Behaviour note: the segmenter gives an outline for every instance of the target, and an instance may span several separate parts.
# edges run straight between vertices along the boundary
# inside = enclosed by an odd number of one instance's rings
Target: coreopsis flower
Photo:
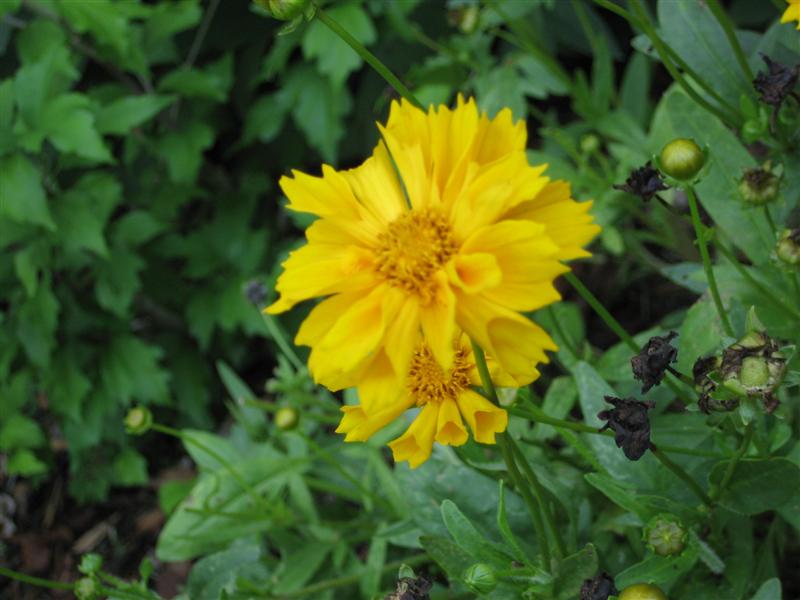
[[[309,368],[316,381],[334,390],[354,385],[382,350],[397,380],[404,379],[421,331],[432,355],[446,371],[454,365],[453,339],[458,326],[487,351],[521,385],[536,377],[536,364],[548,361],[545,351],[557,348],[548,334],[520,313],[531,311],[561,299],[552,281],[568,269],[562,261],[589,255],[583,248],[599,231],[588,212],[591,202],[578,203],[570,198],[570,185],[544,176],[546,165],[530,166],[525,152],[526,130],[524,121],[513,122],[510,110],[504,109],[493,119],[479,112],[473,100],[459,98],[455,109],[431,107],[427,113],[404,101],[393,103],[386,126],[379,125],[382,138],[373,155],[357,168],[340,172],[323,165],[321,178],[297,172],[279,182],[292,209],[320,216],[306,231],[307,244],[289,256],[276,286],[281,297],[266,311],[278,314],[307,299],[325,297],[312,311],[299,330],[296,343],[310,346]]]
[[[780,23],[788,23],[792,21],[797,20],[798,22],[797,29],[800,30],[800,0],[788,0],[788,6],[782,15]]]
[[[445,370],[435,358],[432,351],[420,336],[413,352],[404,382],[398,387],[390,361],[383,350],[363,373],[357,387],[360,404],[341,407],[344,415],[336,432],[346,434],[345,442],[364,441],[412,407],[421,409],[406,432],[389,444],[396,462],[407,461],[414,469],[429,458],[435,441],[443,445],[461,446],[468,438],[467,424],[476,442],[494,444],[496,434],[505,430],[509,421],[506,410],[492,403],[471,388],[481,384],[471,344],[463,333],[455,340],[452,365]],[[501,371],[491,357],[486,358],[493,381],[499,386],[513,386],[516,382],[506,373]]]

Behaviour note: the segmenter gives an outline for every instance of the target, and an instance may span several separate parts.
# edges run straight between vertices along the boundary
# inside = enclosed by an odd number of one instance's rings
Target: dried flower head
[[[773,111],[770,120],[770,129],[774,134],[776,116],[784,101],[792,94],[800,102],[800,96],[793,91],[800,78],[800,64],[790,67],[774,61],[767,54],[761,53],[762,58],[767,66],[767,72],[759,71],[752,83],[762,102],[773,107]]]
[[[773,393],[782,380],[786,369],[786,358],[780,352],[778,343],[761,331],[751,331],[723,351],[720,370],[724,386],[735,393],[748,396],[760,396],[768,413],[772,413],[779,404]]]
[[[776,246],[775,253],[779,260],[792,267],[797,267],[800,263],[800,227],[793,229],[787,229],[782,232]]]
[[[675,331],[670,331],[667,336],[653,336],[642,349],[639,354],[631,358],[631,365],[634,377],[643,383],[641,393],[646,393],[654,386],[660,384],[670,364],[677,360],[677,349],[669,343],[678,335]]]
[[[432,587],[432,583],[422,577],[401,577],[397,582],[396,591],[386,596],[385,600],[430,600],[429,593]]]
[[[739,192],[745,202],[756,205],[763,205],[769,203],[777,197],[780,186],[780,178],[770,170],[769,165],[763,166],[765,167],[749,169],[745,171],[739,185]]]
[[[593,578],[584,581],[580,591],[580,600],[607,600],[609,596],[618,594],[618,591],[614,584],[613,578],[607,572],[601,572]]]
[[[667,185],[662,181],[660,172],[652,167],[649,160],[645,165],[632,171],[624,184],[614,184],[614,188],[631,194],[637,196],[643,200],[648,202],[652,197],[657,197],[658,192],[669,189]]]
[[[608,422],[600,430],[610,429],[614,431],[616,445],[621,448],[628,459],[634,461],[639,460],[650,446],[650,425],[647,411],[654,407],[654,403],[638,401],[632,398],[622,399],[609,396],[604,396],[605,401],[613,405],[615,409],[602,411],[598,414],[599,418]]]

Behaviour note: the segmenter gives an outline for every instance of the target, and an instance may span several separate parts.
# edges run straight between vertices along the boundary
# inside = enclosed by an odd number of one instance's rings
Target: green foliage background
[[[366,445],[345,445],[330,433],[341,401],[312,385],[303,367],[278,349],[274,327],[290,339],[305,310],[266,323],[246,297],[252,281],[271,289],[282,256],[299,242],[306,219],[285,213],[277,179],[292,168],[316,172],[323,161],[344,168],[361,162],[378,140],[373,121],[384,119],[395,92],[317,19],[278,36],[283,24],[261,17],[245,1],[185,0],[153,2],[0,0],[0,448],[7,473],[46,483],[67,448],[71,493],[79,502],[101,501],[113,486],[142,486],[159,457],[123,431],[123,416],[133,404],[149,405],[159,422],[174,426],[199,471],[195,481],[162,485],[158,499],[169,518],[155,551],[161,561],[197,560],[187,583],[187,597],[377,597],[390,590],[400,561],[427,561],[440,581],[434,597],[469,597],[461,575],[475,561],[501,569],[531,562],[539,549],[523,501],[499,484],[503,464],[472,442],[457,451],[440,447],[422,469],[388,466],[381,445],[403,430],[398,422]],[[505,106],[529,122],[531,162],[549,162],[548,174],[572,181],[575,198],[594,198],[593,214],[605,229],[584,269],[593,274],[594,292],[631,327],[638,344],[671,328],[680,332],[678,371],[689,373],[695,359],[727,345],[686,220],[658,203],[644,204],[613,188],[676,136],[694,137],[712,156],[697,189],[716,238],[739,254],[741,261],[717,260],[714,270],[738,335],[752,305],[774,338],[800,343],[790,280],[773,259],[774,236],[763,211],[742,207],[736,187],[742,170],[758,165],[753,148],[782,166],[784,192],[769,210],[776,224],[788,224],[800,201],[800,154],[795,143],[769,135],[769,118],[704,2],[650,2],[662,38],[727,101],[725,122],[705,111],[666,76],[648,39],[588,2],[351,1],[327,3],[326,12],[405,80],[422,103],[450,103],[457,92],[475,96],[489,114]],[[618,587],[648,579],[680,597],[774,600],[780,593],[781,562],[798,549],[800,461],[797,358],[793,359],[777,416],[764,416],[752,401],[724,418],[668,410],[676,395],[664,385],[650,391],[654,443],[697,450],[674,459],[705,488],[719,484],[746,422],[757,422],[753,451],[736,468],[736,477],[711,516],[649,453],[638,463],[628,462],[610,439],[512,418],[509,428],[536,466],[570,550],[554,571],[499,585],[491,598],[570,598],[599,567],[616,575]],[[630,379],[630,348],[596,333],[604,325],[567,300],[536,314],[561,347],[542,379],[516,397],[559,419],[582,414],[584,425],[599,426],[604,395],[637,396],[640,385]],[[751,69],[762,69],[759,51],[790,65],[800,61],[797,32],[760,3],[741,0],[728,3]],[[644,549],[641,525],[667,511],[690,523],[691,537],[684,553],[666,559]],[[280,431],[264,412],[278,405],[301,409],[301,426],[294,432]],[[800,120],[794,104],[778,115],[787,132]],[[313,587],[344,577],[348,587]],[[644,289],[655,315],[637,303]],[[680,195],[666,192],[668,202],[678,207]],[[210,434],[225,421],[228,435]],[[651,292],[666,281],[666,297]]]

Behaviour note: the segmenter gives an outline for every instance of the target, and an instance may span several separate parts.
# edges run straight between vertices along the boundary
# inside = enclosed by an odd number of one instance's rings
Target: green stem
[[[544,508],[541,502],[537,502],[525,481],[515,462],[510,437],[506,431],[497,436],[497,443],[506,464],[508,474],[515,487],[522,496],[531,515],[536,532],[546,569],[549,573],[551,569],[551,557],[549,543],[542,516]],[[495,387],[490,374],[484,353],[479,345],[472,341],[472,347],[477,369],[479,373],[484,391],[495,405],[500,405]]]
[[[268,598],[283,599],[300,598],[328,590],[358,583],[364,576],[363,570],[354,574],[326,580],[307,586],[295,591],[282,594],[270,594]],[[413,567],[430,561],[427,555],[423,554],[409,556],[404,559],[388,563],[379,571],[384,574],[399,570],[401,566],[406,565]]]
[[[731,459],[722,478],[718,487],[713,491],[712,496],[713,504],[718,501],[727,487],[734,473],[736,467],[738,463],[747,451],[750,445],[754,431],[753,422],[747,425],[741,445]]]
[[[717,107],[708,102],[691,87],[670,59],[668,46],[658,35],[642,5],[640,0],[629,0],[638,18],[638,23],[653,44],[664,66],[672,77],[697,104],[716,116],[723,122],[732,126],[737,126],[736,119],[732,119]]]
[[[667,468],[687,485],[704,504],[709,507],[712,505],[712,501],[695,480],[682,468],[670,459],[658,448],[651,443],[650,449],[654,456]]]
[[[366,48],[345,29],[324,11],[318,7],[316,17],[334,33],[338,36],[346,43],[391,86],[404,98],[418,108],[423,108],[422,104],[417,100],[413,94],[388,67]]]
[[[773,294],[771,290],[754,278],[740,263],[736,258],[731,251],[726,248],[721,242],[717,242],[716,247],[737,270],[742,276],[745,279],[766,298],[771,301],[774,305],[782,310],[789,316],[796,320],[800,320],[800,310],[794,306],[786,303],[782,300]]]
[[[733,50],[740,67],[748,83],[752,82],[754,76],[735,32],[733,24],[727,14],[717,0],[706,0],[707,4],[715,18],[716,18],[723,30],[727,39]]]
[[[576,359],[580,358],[578,352],[571,339],[563,328],[553,309],[553,305],[549,305],[545,310],[546,310],[557,335],[560,337],[567,349]]]
[[[41,578],[29,575],[4,567],[0,567],[0,576],[2,576],[28,584],[49,589],[60,590],[71,590],[74,588],[74,584],[65,583]]]
[[[283,354],[292,364],[296,371],[302,371],[306,367],[299,358],[291,345],[288,341],[281,328],[277,323],[275,319],[272,315],[260,311],[266,328],[272,340],[276,343]]]
[[[696,237],[711,295],[726,333],[729,337],[734,337],[735,335],[720,297],[710,258],[704,233],[704,227],[701,221],[696,196],[692,185],[686,183],[683,187],[687,195],[689,203],[691,215]]]
[[[178,438],[185,444],[190,444],[195,446],[208,454],[228,470],[233,478],[245,492],[249,495],[256,505],[260,505],[271,513],[272,509],[265,499],[244,479],[230,462],[217,452],[200,441],[173,428],[156,423],[150,427],[155,431]]]
[[[510,435],[504,434],[507,435],[507,439],[517,463],[521,468],[524,475],[532,486],[537,501],[542,510],[545,524],[556,543],[557,554],[560,559],[567,555],[566,547],[559,533],[554,516],[546,499],[547,495],[542,485],[528,461],[518,446]]]
[[[768,205],[764,205],[763,209],[765,217],[771,230],[773,234],[774,239],[777,240],[778,234],[777,228],[769,210]],[[770,247],[769,249],[770,251],[774,248]]]

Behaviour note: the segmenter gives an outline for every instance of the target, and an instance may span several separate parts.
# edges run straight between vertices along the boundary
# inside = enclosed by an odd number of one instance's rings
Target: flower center
[[[469,377],[470,365],[467,360],[467,350],[462,347],[456,347],[453,365],[447,373],[440,367],[427,345],[421,345],[414,353],[410,366],[407,386],[418,407],[433,401],[437,403],[447,399],[455,400],[459,392],[469,387],[470,383]]]
[[[424,298],[430,298],[432,294],[432,275],[458,251],[447,220],[435,210],[426,208],[405,213],[390,224],[385,232],[379,236],[375,262],[377,273],[392,285],[420,295]]]

